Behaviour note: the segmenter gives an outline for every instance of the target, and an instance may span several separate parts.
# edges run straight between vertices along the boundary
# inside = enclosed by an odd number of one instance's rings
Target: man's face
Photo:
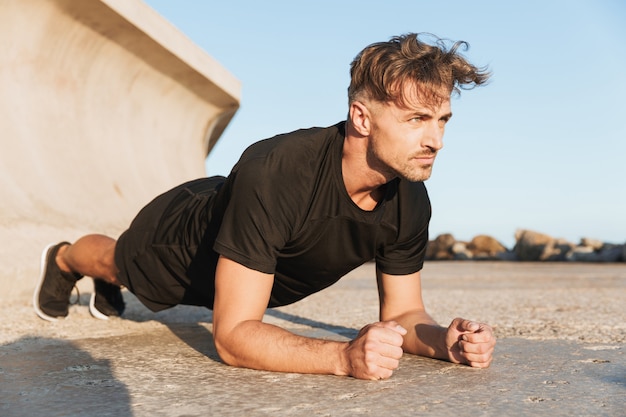
[[[431,106],[424,106],[417,99],[406,100],[406,106],[393,103],[370,102],[366,105],[370,111],[371,131],[368,152],[368,162],[371,167],[380,171],[388,178],[400,177],[413,182],[426,180],[430,177],[437,152],[443,147],[443,138],[446,122],[452,117],[449,96],[439,104]]]

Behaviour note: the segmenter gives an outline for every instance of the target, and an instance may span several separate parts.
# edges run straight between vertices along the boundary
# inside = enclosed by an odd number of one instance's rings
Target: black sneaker
[[[41,257],[40,272],[39,280],[36,286],[33,297],[33,306],[36,313],[40,318],[50,321],[55,321],[68,315],[71,293],[74,288],[76,283],[82,276],[77,274],[61,271],[56,262],[56,256],[60,247],[70,244],[67,242],[62,242],[57,244],[50,244],[44,249]]]
[[[111,317],[117,317],[121,316],[125,309],[125,303],[119,286],[111,284],[99,279],[94,279],[94,291],[91,296],[89,306],[90,313],[96,318],[103,320],[107,320]]]

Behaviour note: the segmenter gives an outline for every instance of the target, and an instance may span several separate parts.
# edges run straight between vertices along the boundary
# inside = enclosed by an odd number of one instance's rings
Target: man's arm
[[[402,353],[401,343],[404,331],[394,322],[372,324],[363,328],[355,340],[348,342],[339,342],[309,338],[296,335],[276,326],[262,322],[273,284],[273,275],[267,274],[252,270],[224,257],[220,257],[216,270],[214,311],[213,316],[213,331],[215,343],[218,353],[224,362],[234,366],[273,371],[345,375],[366,379],[379,379],[388,378],[397,366]]]
[[[491,327],[485,324],[457,318],[446,328],[438,325],[425,310],[422,297],[420,273],[398,276],[387,275],[377,270],[377,277],[380,300],[380,318],[382,322],[393,320],[409,331],[404,337],[403,348],[406,352],[470,365],[474,367],[486,367],[490,365],[495,344],[495,339]]]

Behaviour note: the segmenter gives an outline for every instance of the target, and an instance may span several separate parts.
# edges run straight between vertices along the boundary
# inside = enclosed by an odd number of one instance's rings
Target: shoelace
[[[72,293],[71,291],[70,296],[69,304],[73,306],[74,305],[76,305],[80,306],[80,292],[78,286],[75,284],[72,289]],[[77,294],[76,297],[76,298],[74,302],[72,302],[72,297],[71,297],[74,292],[75,289]]]

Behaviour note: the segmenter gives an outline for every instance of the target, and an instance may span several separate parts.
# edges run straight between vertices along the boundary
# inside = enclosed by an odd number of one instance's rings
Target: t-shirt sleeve
[[[281,193],[284,189],[277,180],[270,175],[265,162],[260,158],[247,161],[231,174],[228,179],[231,190],[230,200],[225,210],[222,222],[214,246],[215,251],[228,258],[249,268],[262,272],[271,274],[275,272],[276,262],[279,251],[285,244],[293,229],[293,208]]]
[[[400,201],[398,206],[397,233],[397,238],[394,242],[381,247],[377,253],[376,260],[377,266],[382,272],[393,275],[406,275],[420,271],[423,267],[429,235],[428,231],[431,214],[431,207],[424,183],[405,183],[400,186]]]
[[[386,247],[379,252],[376,259],[377,266],[382,272],[393,275],[408,275],[420,271],[423,267],[428,237],[427,226],[421,233],[417,233],[409,239]]]

